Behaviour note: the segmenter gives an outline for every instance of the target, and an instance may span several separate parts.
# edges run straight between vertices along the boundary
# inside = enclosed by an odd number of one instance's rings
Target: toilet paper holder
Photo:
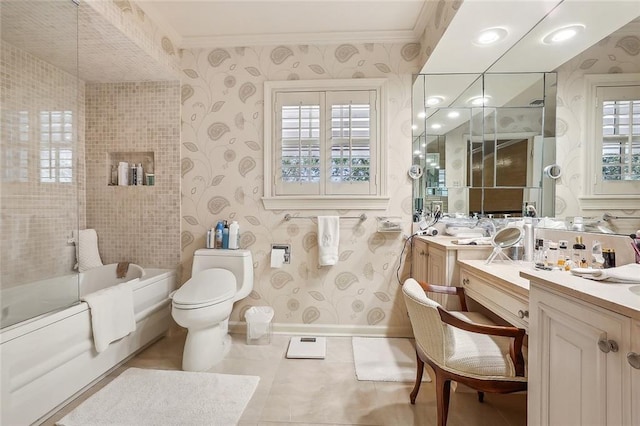
[[[271,248],[272,250],[277,249],[284,250],[284,264],[290,264],[291,246],[290,244],[271,244]]]

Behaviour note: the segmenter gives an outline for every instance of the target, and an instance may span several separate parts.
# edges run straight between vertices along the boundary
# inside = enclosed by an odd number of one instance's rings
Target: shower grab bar
[[[284,219],[285,221],[289,221],[292,219],[317,219],[317,216],[293,216],[290,214],[285,214]],[[363,213],[361,215],[357,216],[340,216],[340,219],[360,219],[358,220],[363,221],[367,220],[367,215]]]
[[[640,216],[614,216],[609,213],[604,213],[603,216],[603,220],[608,221],[612,220],[613,219],[626,219],[639,220],[640,218]]]

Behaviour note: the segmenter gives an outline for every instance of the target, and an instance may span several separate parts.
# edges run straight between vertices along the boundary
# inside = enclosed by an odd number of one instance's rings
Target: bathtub
[[[132,264],[125,279],[115,280],[115,264],[89,270],[81,274],[80,279],[74,275],[75,282],[63,276],[58,286],[49,284],[47,289],[37,285],[31,286],[30,291],[50,291],[51,287],[60,290],[59,294],[37,298],[50,302],[53,298],[64,303],[68,298],[71,305],[64,309],[38,316],[2,329],[0,333],[1,403],[1,424],[12,425],[27,425],[43,420],[94,381],[166,332],[171,324],[171,308],[168,296],[177,286],[175,270],[142,268]],[[137,326],[135,332],[109,345],[107,349],[99,354],[95,350],[92,336],[89,307],[86,303],[77,301],[78,282],[81,296],[115,284],[119,281],[132,281],[134,300],[134,309]],[[3,313],[6,307],[8,316],[21,309],[17,302],[24,303],[28,296],[8,295],[14,304],[5,304],[5,293],[3,292]]]

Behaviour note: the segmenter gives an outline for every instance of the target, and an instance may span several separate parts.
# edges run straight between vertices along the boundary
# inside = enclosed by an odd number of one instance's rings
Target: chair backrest
[[[415,279],[409,278],[404,283],[402,289],[406,306],[408,311],[416,343],[423,352],[426,355],[434,362],[440,365],[444,365],[445,346],[445,342],[451,340],[450,331],[446,324],[442,323],[438,310],[439,304],[426,296],[425,292]]]

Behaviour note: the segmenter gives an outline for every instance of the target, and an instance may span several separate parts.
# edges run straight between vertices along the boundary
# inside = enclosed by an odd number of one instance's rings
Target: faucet
[[[483,228],[489,237],[491,237],[496,233],[497,229],[494,222],[492,218],[488,217],[484,217],[477,220],[475,227],[479,228]]]

